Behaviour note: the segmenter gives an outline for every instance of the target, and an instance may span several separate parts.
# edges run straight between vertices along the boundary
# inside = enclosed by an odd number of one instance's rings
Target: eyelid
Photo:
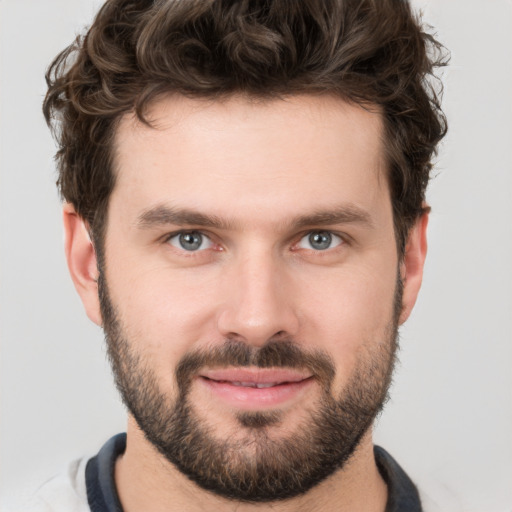
[[[198,233],[207,238],[212,239],[212,235],[202,229],[198,228],[179,228],[165,234],[161,237],[164,242],[174,237],[182,234],[193,233]]]

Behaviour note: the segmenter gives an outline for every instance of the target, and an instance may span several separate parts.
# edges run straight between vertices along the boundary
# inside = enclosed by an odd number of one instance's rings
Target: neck
[[[348,463],[341,469],[303,495],[287,500],[261,504],[243,503],[225,499],[202,489],[181,473],[158,452],[144,436],[134,420],[130,418],[128,424],[126,452],[116,461],[115,474],[115,482],[124,512],[135,512],[141,510],[148,512],[170,512],[186,510],[192,512],[260,512],[268,510],[275,512],[309,512],[320,510],[328,512],[341,511],[382,512],[386,509],[387,488],[377,468],[374,457],[371,430],[364,436]]]

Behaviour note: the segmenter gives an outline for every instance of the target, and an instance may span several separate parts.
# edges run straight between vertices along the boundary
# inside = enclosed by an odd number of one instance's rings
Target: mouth
[[[198,379],[211,393],[213,397],[237,409],[254,411],[281,407],[298,399],[309,386],[313,384],[314,378],[312,374],[305,371],[288,369],[266,369],[254,368],[255,369],[218,369],[202,371]]]

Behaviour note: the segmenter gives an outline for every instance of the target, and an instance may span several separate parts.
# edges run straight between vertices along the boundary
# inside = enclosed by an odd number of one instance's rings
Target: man
[[[398,326],[409,317],[420,287],[425,256],[428,208],[424,199],[433,154],[447,127],[429,80],[440,45],[422,29],[405,1],[241,2],[182,0],[154,2],[111,0],[102,7],[88,33],[58,56],[50,68],[44,111],[58,138],[59,187],[64,199],[66,254],[71,275],[89,318],[104,329],[116,382],[129,414],[127,434],[113,437],[94,458],[73,464],[67,476],[43,486],[37,499],[54,510],[284,510],[421,511],[417,488],[390,455],[372,444],[372,426],[386,399],[396,353]]]

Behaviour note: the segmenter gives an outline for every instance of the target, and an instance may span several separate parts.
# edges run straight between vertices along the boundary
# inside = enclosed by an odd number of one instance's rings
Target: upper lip
[[[201,372],[200,376],[214,381],[235,382],[239,382],[255,384],[268,384],[291,383],[300,382],[311,377],[311,373],[305,370],[272,368],[224,368],[222,369],[209,369]]]

